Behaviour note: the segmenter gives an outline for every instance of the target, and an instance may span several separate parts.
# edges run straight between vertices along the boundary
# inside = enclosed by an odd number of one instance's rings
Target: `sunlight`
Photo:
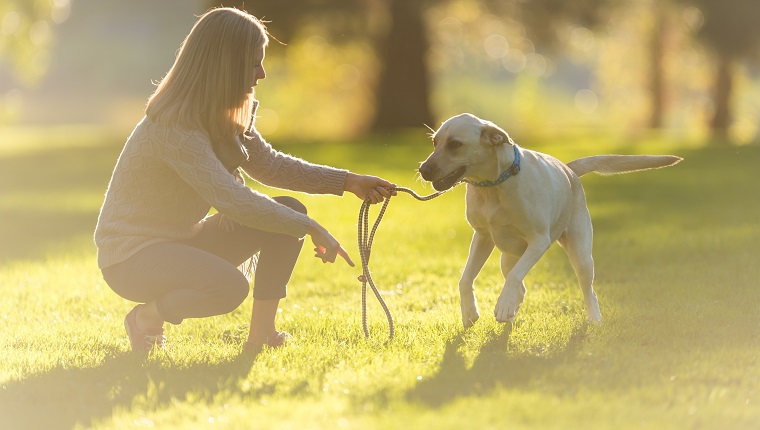
[[[369,430],[475,428],[624,430],[685,428],[750,429],[758,425],[760,259],[760,143],[759,2],[740,0],[609,2],[504,1],[302,0],[210,1],[0,0],[0,427],[11,429],[194,429],[200,427]],[[197,96],[199,117],[177,129],[154,117],[143,122],[166,132],[135,139],[144,157],[133,161],[126,143],[145,114],[147,100],[170,70],[185,36],[201,14],[216,6],[243,7],[266,21],[272,35],[254,97],[259,101],[255,126],[275,151],[332,168],[329,196],[264,186],[255,169],[242,180],[251,190],[270,196],[296,196],[309,210],[291,236],[308,234],[288,281],[286,297],[268,302],[266,321],[294,337],[280,347],[245,348],[254,319],[252,287],[265,275],[254,273],[248,289],[235,269],[227,272],[238,281],[236,308],[210,317],[204,309],[178,324],[165,323],[167,348],[133,353],[127,329],[155,339],[143,323],[125,318],[137,304],[114,293],[99,266],[94,233],[116,163],[163,174],[144,186],[123,188],[137,200],[108,206],[133,211],[149,232],[128,231],[122,239],[148,238],[137,253],[171,237],[162,227],[177,220],[189,229],[207,212],[234,213],[252,227],[273,211],[283,216],[267,224],[267,245],[290,211],[266,200],[266,210],[254,206],[252,194],[229,176],[247,153],[229,167],[223,149],[233,149],[245,118],[218,139],[204,119],[222,93],[235,100],[251,86],[247,50],[226,58],[230,78],[207,78],[221,87]],[[464,185],[425,203],[402,193],[392,199],[372,244],[371,274],[393,317],[396,336],[389,342],[385,312],[370,293],[367,302],[368,339],[363,333],[361,267],[325,263],[314,255],[315,219],[359,263],[357,175],[343,183],[343,170],[386,180],[426,196],[434,191],[418,170],[433,148],[429,136],[445,118],[467,112],[494,123],[520,145],[524,171],[507,185],[533,203],[552,188],[542,187],[537,151],[557,157],[545,163],[568,175],[559,182],[578,192],[578,179],[563,165],[579,158],[602,154],[675,154],[684,160],[673,168],[627,175],[585,175],[576,202],[586,203],[593,223],[594,285],[604,323],[592,325],[574,269],[560,244],[552,244],[524,278],[526,293],[514,318],[504,323],[502,292],[519,271],[503,274],[500,251],[491,251],[474,281],[479,317],[469,328],[476,311],[468,303],[469,279],[462,280],[474,232],[465,215],[480,205]],[[494,130],[476,122],[472,142],[486,161],[498,158],[507,143],[484,140]],[[464,172],[471,160],[455,142],[437,146]],[[484,211],[483,217],[503,230],[520,230],[507,217]],[[165,195],[135,211],[146,194],[167,184]],[[293,170],[278,169],[262,182],[282,185]],[[300,183],[313,186],[326,170],[294,163],[315,173]],[[225,184],[224,200],[214,200],[214,177]],[[147,310],[168,298],[146,291]],[[153,270],[126,272],[165,275],[172,265],[162,264]],[[222,71],[202,55],[197,70]],[[218,298],[219,282],[211,279],[207,303]],[[193,204],[171,211],[160,204],[174,200]],[[525,219],[541,220],[546,208],[537,206]],[[220,43],[207,51],[216,53],[243,43]],[[166,317],[142,314],[153,329]],[[169,152],[179,161],[170,168],[160,154]],[[251,245],[239,229],[226,235]],[[156,287],[186,288],[161,278]],[[504,213],[516,210],[515,202],[504,200]],[[178,137],[170,151],[163,135]],[[195,170],[194,156],[210,164]],[[248,27],[251,17],[233,12]],[[185,80],[197,90],[201,80]]]

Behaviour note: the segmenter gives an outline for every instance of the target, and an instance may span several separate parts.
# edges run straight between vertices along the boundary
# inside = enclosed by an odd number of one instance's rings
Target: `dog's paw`
[[[480,317],[479,313],[477,309],[474,310],[474,311],[462,314],[463,325],[465,329],[472,327],[479,318]]]
[[[494,315],[497,321],[504,323],[513,321],[522,302],[524,295],[524,291],[520,292],[513,289],[505,289],[501,292],[494,310]]]
[[[602,318],[596,294],[592,292],[588,300],[586,300],[585,304],[589,321],[593,323],[602,323]]]
[[[480,316],[476,301],[473,298],[473,301],[468,303],[460,302],[462,317],[463,325],[465,329],[470,328],[478,320]]]
[[[601,312],[600,311],[597,304],[596,308],[588,306],[587,307],[588,318],[589,322],[594,323],[601,324],[602,320]]]
[[[503,323],[512,322],[516,316],[517,310],[518,310],[517,306],[511,305],[506,305],[502,306],[497,303],[494,311],[494,315],[497,321],[498,322]]]

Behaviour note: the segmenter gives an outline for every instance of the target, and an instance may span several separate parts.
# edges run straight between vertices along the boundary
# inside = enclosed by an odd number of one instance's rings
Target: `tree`
[[[380,47],[382,62],[381,75],[376,93],[377,107],[373,123],[373,130],[384,130],[411,127],[419,127],[424,124],[432,126],[433,117],[430,105],[430,81],[425,59],[429,46],[428,36],[423,14],[423,0],[390,0],[390,13],[392,24]]]
[[[666,79],[666,60],[672,48],[671,38],[673,29],[673,17],[675,13],[673,2],[669,0],[651,0],[647,7],[651,10],[652,21],[650,31],[648,35],[648,54],[649,58],[647,82],[647,88],[649,95],[649,109],[648,126],[653,129],[658,129],[663,126],[666,107],[667,84]]]
[[[291,2],[279,0],[260,0],[253,3],[242,0],[220,2],[212,1],[211,5],[222,5],[245,9],[246,4],[255,5],[255,9],[248,10],[264,20],[271,20],[268,26],[275,37],[289,40],[297,35],[298,29],[314,23],[330,23],[322,28],[333,43],[338,44],[358,39],[367,39],[381,58],[381,69],[377,87],[374,92],[376,96],[376,109],[371,123],[373,131],[421,126],[430,123],[432,117],[429,101],[429,90],[428,75],[424,60],[428,45],[423,16],[424,7],[428,0],[305,0],[299,1],[297,7]],[[379,20],[378,15],[388,18],[386,26]]]
[[[31,85],[37,82],[47,70],[49,51],[53,41],[53,25],[61,23],[67,19],[70,11],[70,0],[61,0],[53,2],[46,0],[0,0],[0,46],[0,60],[7,60],[14,75],[19,81],[27,85]]]
[[[698,32],[697,37],[711,50],[716,66],[716,72],[713,85],[713,99],[715,110],[710,123],[713,134],[717,141],[722,142],[727,140],[729,128],[732,120],[731,105],[735,69],[740,61],[756,56],[760,51],[760,27],[757,22],[760,15],[760,2],[753,0],[724,0],[717,2],[713,0],[682,0],[688,3],[692,4],[701,10],[704,16],[704,24]]]
[[[429,48],[428,31],[424,17],[426,9],[434,5],[446,4],[448,0],[300,0],[297,5],[285,0],[257,0],[253,12],[263,19],[271,19],[272,32],[285,38],[293,36],[298,28],[310,23],[330,23],[329,28],[333,42],[345,41],[355,37],[363,37],[371,42],[380,57],[381,70],[378,85],[375,89],[376,109],[372,123],[373,130],[378,131],[420,126],[431,123],[433,117],[429,98],[430,78],[425,59]],[[583,26],[592,27],[601,21],[606,5],[614,3],[613,0],[578,0],[571,2],[564,0],[481,0],[494,12],[513,17],[523,22],[537,46],[553,49],[562,40],[557,36],[558,24],[573,21]],[[246,2],[241,0],[219,2],[212,0],[210,4],[245,8]],[[387,25],[371,25],[378,14],[387,17]]]
[[[664,61],[666,53],[665,39],[667,28],[668,15],[665,6],[653,1],[652,6],[653,6],[654,20],[649,42],[650,65],[649,84],[650,104],[649,123],[649,127],[656,129],[662,127],[665,108],[665,96]]]
[[[576,0],[572,1],[560,0],[486,0],[486,4],[493,10],[503,15],[510,16],[521,23],[526,27],[528,34],[535,45],[547,50],[557,49],[563,42],[559,34],[560,25],[571,23],[588,28],[594,28],[603,22],[610,8],[617,3],[612,0]]]

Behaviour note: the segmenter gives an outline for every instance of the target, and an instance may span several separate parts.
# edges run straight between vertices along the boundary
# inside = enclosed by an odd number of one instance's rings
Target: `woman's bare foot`
[[[282,346],[291,340],[292,336],[286,332],[273,331],[275,332],[265,336],[259,335],[250,336],[244,345],[244,349],[259,349],[265,346],[272,348],[277,348]]]
[[[251,317],[251,322],[249,332],[248,339],[244,345],[246,349],[259,348],[265,345],[272,347],[281,346],[290,335],[286,333],[277,331],[275,327],[275,319],[277,312],[279,303],[279,299],[269,300],[254,299]]]

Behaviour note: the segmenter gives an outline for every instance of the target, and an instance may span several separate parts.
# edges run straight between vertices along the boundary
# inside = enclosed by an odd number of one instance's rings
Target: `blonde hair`
[[[269,40],[266,28],[262,22],[246,12],[233,8],[214,8],[201,15],[181,45],[173,65],[149,99],[146,108],[146,115],[153,120],[169,125],[177,125],[189,128],[201,129],[206,132],[216,148],[230,144],[251,125],[254,106],[253,91],[255,68],[262,59],[254,58],[258,47],[266,47]]]

